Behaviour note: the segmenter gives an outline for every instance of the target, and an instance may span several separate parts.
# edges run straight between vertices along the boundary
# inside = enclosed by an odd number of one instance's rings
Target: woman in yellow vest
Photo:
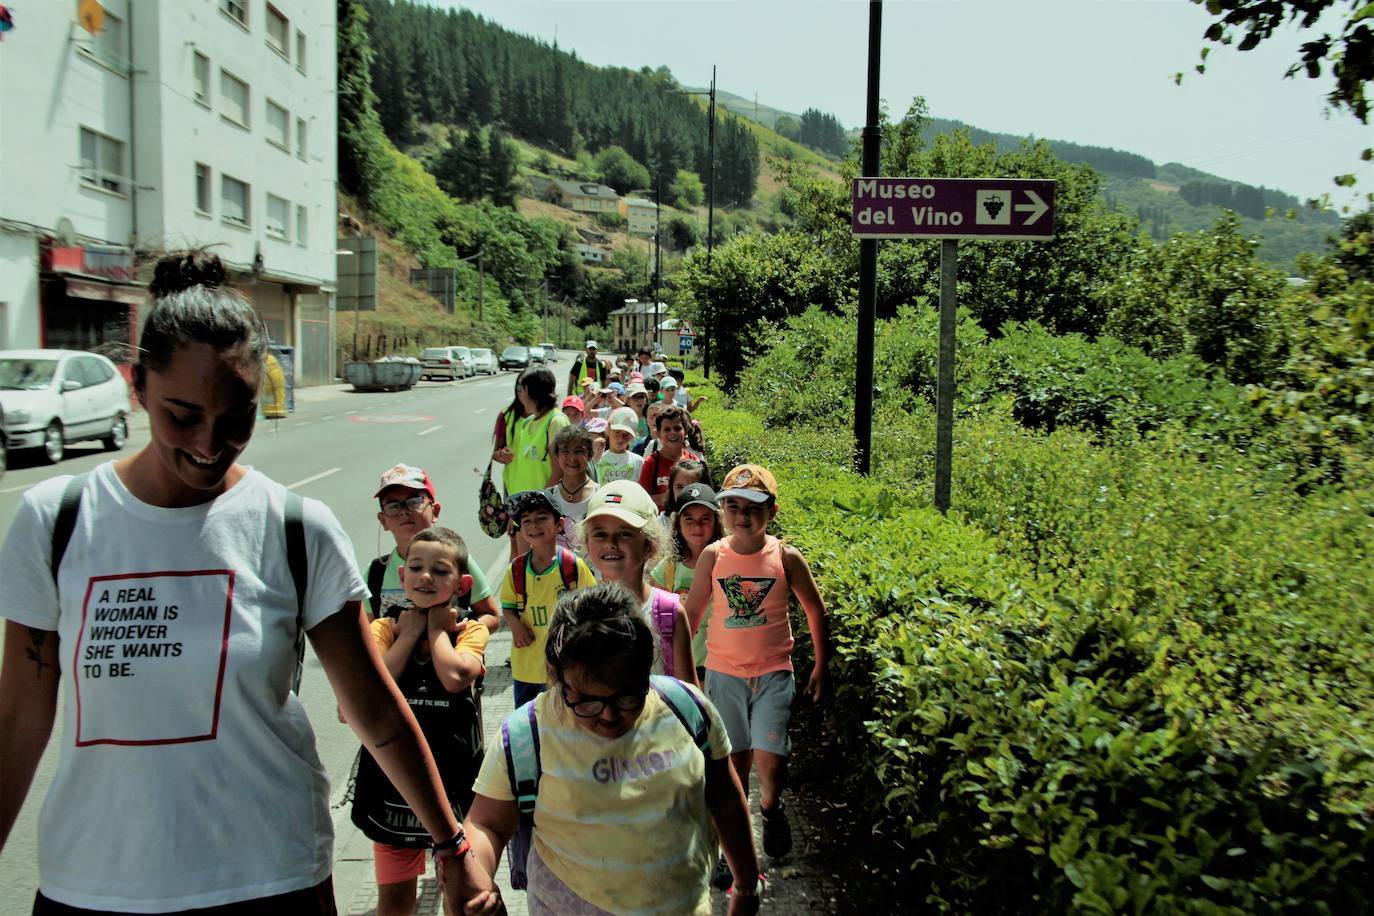
[[[525,415],[513,425],[513,439],[508,443],[513,456],[502,472],[506,494],[513,494],[528,490],[542,490],[555,485],[557,477],[554,467],[552,444],[559,430],[568,425],[570,420],[557,408],[556,381],[552,372],[545,368],[527,369],[521,376],[517,396],[525,410]]]

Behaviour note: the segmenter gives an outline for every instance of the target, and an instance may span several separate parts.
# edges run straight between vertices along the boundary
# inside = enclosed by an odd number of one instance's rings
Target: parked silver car
[[[449,349],[455,360],[463,367],[463,377],[470,377],[476,374],[476,371],[470,349],[463,346],[450,346]]]
[[[442,378],[452,380],[463,378],[470,374],[467,367],[452,352],[453,348],[445,346],[424,349],[419,358],[422,364],[422,378]]]
[[[68,443],[99,438],[109,450],[121,449],[127,438],[127,417],[130,411],[129,386],[112,362],[103,356],[83,351],[42,349],[0,351],[0,405],[3,409],[3,436],[9,449],[40,448],[49,463],[61,462]]]
[[[497,374],[499,370],[497,358],[491,349],[483,348],[472,348],[470,352],[473,362],[474,371],[485,374]]]

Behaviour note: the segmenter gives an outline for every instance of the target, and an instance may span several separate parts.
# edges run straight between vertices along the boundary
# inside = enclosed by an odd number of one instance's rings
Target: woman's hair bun
[[[156,300],[196,287],[217,288],[223,285],[227,278],[227,270],[219,257],[203,249],[172,252],[157,261],[149,289]]]

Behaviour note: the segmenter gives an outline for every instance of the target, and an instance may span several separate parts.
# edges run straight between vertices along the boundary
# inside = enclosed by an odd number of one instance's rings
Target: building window
[[[307,121],[303,118],[296,118],[296,150],[297,156],[303,160],[307,158]]]
[[[117,193],[123,193],[123,142],[84,127],[80,131],[81,179],[86,184]]]
[[[303,246],[308,245],[308,235],[307,208],[303,205],[296,205],[296,237],[297,243]]]
[[[220,10],[244,27],[248,28],[248,21],[246,0],[219,0]]]
[[[296,46],[296,67],[303,75],[306,71],[306,35],[298,29],[295,34]]]
[[[225,70],[221,70],[221,113],[224,118],[247,129],[250,123],[249,94],[248,84],[234,76]]]
[[[107,9],[104,9],[101,31],[91,36],[90,45],[78,46],[96,60],[122,74],[128,75],[129,63],[125,41],[124,22]]]
[[[207,56],[198,52],[193,52],[193,88],[195,101],[208,108],[210,104],[209,90],[210,62]]]
[[[289,112],[269,99],[266,103],[266,133],[268,141],[284,149],[289,151]]]
[[[195,207],[198,212],[207,215],[211,213],[211,180],[209,167],[201,163],[195,163]]]
[[[288,239],[289,233],[290,205],[288,201],[269,193],[266,197],[266,206],[265,227],[267,234],[283,239]]]
[[[289,40],[290,32],[288,18],[270,4],[266,8],[266,39],[269,46],[282,55],[289,58]]]
[[[221,204],[222,216],[225,221],[245,227],[250,225],[250,189],[248,184],[232,177],[221,174]]]

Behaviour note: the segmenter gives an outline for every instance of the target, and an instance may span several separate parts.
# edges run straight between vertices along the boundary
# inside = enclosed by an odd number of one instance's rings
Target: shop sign
[[[48,250],[47,269],[59,273],[73,273],[120,282],[134,282],[136,277],[133,249],[124,246],[102,245],[87,245],[85,246],[53,247]]]

